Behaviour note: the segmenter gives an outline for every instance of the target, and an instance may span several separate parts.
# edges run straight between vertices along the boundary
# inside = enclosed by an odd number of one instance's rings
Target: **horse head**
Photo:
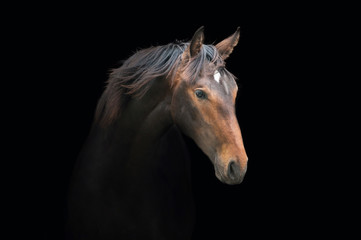
[[[216,177],[221,181],[228,184],[236,184],[241,183],[246,172],[248,158],[243,143],[241,132],[235,112],[235,104],[238,88],[234,77],[225,67],[224,61],[227,59],[237,44],[239,39],[239,27],[234,34],[215,45],[216,46],[203,44],[204,39],[203,26],[195,32],[195,34],[181,56],[180,65],[172,87],[173,91],[171,103],[171,112],[174,123],[180,128],[183,133],[193,139],[200,148],[209,158],[214,166]]]

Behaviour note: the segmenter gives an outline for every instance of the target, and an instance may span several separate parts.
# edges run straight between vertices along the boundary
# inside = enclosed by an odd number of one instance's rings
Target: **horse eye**
[[[196,90],[195,93],[197,97],[202,99],[205,98],[206,98],[206,94],[201,90]]]

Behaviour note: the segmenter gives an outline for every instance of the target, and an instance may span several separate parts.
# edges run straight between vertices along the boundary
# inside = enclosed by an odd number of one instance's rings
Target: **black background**
[[[223,5],[219,3],[211,6],[175,3],[169,6],[151,4],[105,5],[66,5],[30,6],[37,11],[27,11],[27,6],[23,6],[22,12],[7,19],[15,24],[9,28],[11,45],[12,80],[21,86],[13,98],[18,99],[11,111],[21,127],[19,132],[14,130],[11,139],[16,145],[23,144],[22,150],[12,149],[15,165],[19,165],[16,159],[23,159],[24,163],[11,179],[11,191],[13,195],[12,221],[23,230],[17,232],[39,239],[62,239],[64,206],[68,182],[75,159],[89,131],[97,101],[103,91],[110,69],[139,49],[181,40],[188,41],[199,26],[205,26],[205,43],[210,44],[223,40],[241,26],[241,37],[238,45],[227,62],[227,67],[238,79],[240,89],[236,107],[249,162],[248,170],[244,182],[237,186],[224,185],[217,180],[210,162],[191,140],[186,139],[191,152],[194,194],[197,208],[197,219],[194,239],[204,239],[213,237],[219,239],[245,239],[265,236],[292,239],[296,237],[323,236],[328,232],[345,234],[334,226],[340,226],[339,209],[328,200],[337,194],[335,188],[337,181],[328,182],[334,173],[330,172],[329,159],[324,153],[323,139],[331,136],[321,116],[329,110],[322,92],[325,86],[322,76],[324,66],[321,62],[329,56],[323,36],[329,28],[328,17],[322,14],[325,8],[303,5],[240,3],[236,5]]]

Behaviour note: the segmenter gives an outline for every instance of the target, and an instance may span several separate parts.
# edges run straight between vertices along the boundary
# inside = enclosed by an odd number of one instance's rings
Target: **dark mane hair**
[[[139,51],[123,62],[121,67],[111,70],[109,78],[107,82],[106,87],[98,103],[95,115],[95,121],[104,124],[111,123],[120,113],[123,98],[127,95],[132,97],[141,98],[151,86],[151,82],[155,79],[162,77],[169,80],[170,87],[172,88],[177,72],[181,72],[182,78],[194,82],[200,74],[203,74],[203,68],[206,63],[213,68],[217,68],[224,66],[224,62],[217,50],[215,46],[203,44],[201,49],[198,55],[192,58],[185,64],[181,64],[182,60],[182,54],[190,43],[171,43],[166,45],[147,48]]]

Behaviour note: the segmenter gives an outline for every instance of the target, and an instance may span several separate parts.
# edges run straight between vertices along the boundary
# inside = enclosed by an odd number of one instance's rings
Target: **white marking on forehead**
[[[221,77],[220,73],[216,70],[215,69],[214,75],[213,75],[216,82],[219,83],[220,83],[220,77]]]
[[[213,76],[215,81],[224,87],[225,91],[227,95],[229,94],[229,90],[227,82],[223,80],[221,81],[220,82],[221,75],[218,70],[215,70],[215,71]]]

